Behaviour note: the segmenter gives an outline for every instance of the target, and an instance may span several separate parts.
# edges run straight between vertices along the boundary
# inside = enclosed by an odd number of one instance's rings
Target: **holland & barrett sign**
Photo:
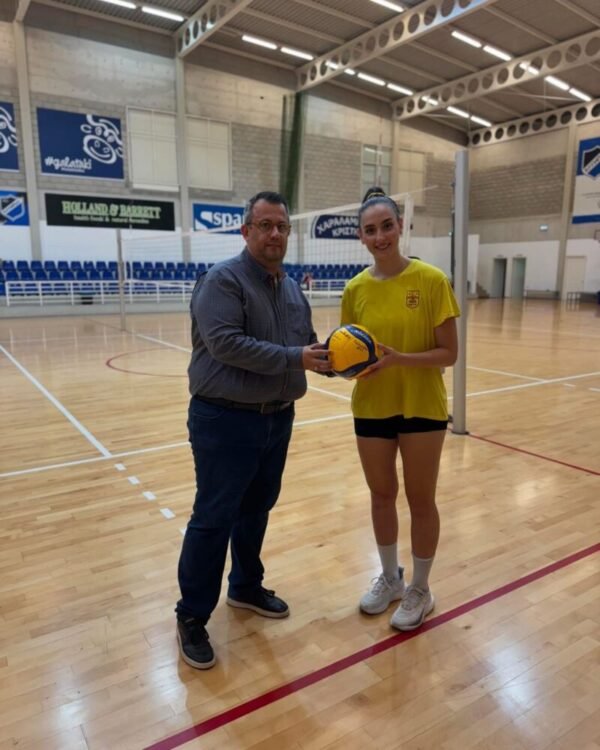
[[[174,214],[174,204],[170,202],[112,198],[93,196],[69,195],[47,193],[45,197],[47,225],[74,226],[173,231],[175,227]]]

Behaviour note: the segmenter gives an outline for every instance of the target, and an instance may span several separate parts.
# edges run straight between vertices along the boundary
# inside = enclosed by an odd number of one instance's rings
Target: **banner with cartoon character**
[[[19,171],[18,154],[18,141],[17,132],[15,124],[14,107],[12,103],[4,102],[0,102],[0,171]]]
[[[92,114],[84,114],[51,109],[37,108],[37,115],[40,151],[41,169],[43,174],[123,180],[124,176],[123,155],[123,144],[120,119]]]
[[[0,193],[0,226],[29,226],[29,218],[27,204],[27,197],[24,192],[14,191],[6,191],[2,190]]]
[[[575,186],[573,214],[572,222],[575,224],[593,222],[600,222],[600,137],[580,141],[579,145]]]

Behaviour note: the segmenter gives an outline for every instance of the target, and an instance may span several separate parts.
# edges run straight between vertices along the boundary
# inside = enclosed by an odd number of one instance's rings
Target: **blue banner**
[[[88,114],[83,114],[58,110],[38,108],[37,114],[40,150],[41,170],[44,174],[122,180],[124,176],[123,157],[123,148],[120,119]]]
[[[0,226],[29,226],[29,221],[26,193],[13,191],[0,191]]]
[[[575,186],[573,213],[572,221],[574,224],[600,222],[600,137],[580,141],[579,145]]]
[[[240,234],[240,228],[243,222],[244,208],[237,206],[193,203],[193,217],[194,231],[224,229],[218,234]]]
[[[19,171],[18,156],[18,140],[14,114],[14,107],[12,103],[0,102],[0,171]]]
[[[343,215],[323,214],[316,217],[313,221],[311,234],[313,238],[330,239],[358,239],[357,231],[359,227],[359,221],[357,215]]]

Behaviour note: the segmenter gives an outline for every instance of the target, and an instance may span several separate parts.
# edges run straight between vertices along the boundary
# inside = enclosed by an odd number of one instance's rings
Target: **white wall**
[[[600,241],[592,239],[570,239],[567,244],[567,256],[585,256],[587,260],[586,265],[584,291],[596,293],[600,290]]]
[[[0,226],[0,258],[4,260],[31,260],[31,249],[30,232],[28,226]]]
[[[512,258],[517,257],[526,257],[525,290],[554,292],[557,287],[556,280],[559,246],[559,241],[540,241],[538,242],[488,243],[480,245],[477,281],[489,292],[492,286],[493,262],[495,257],[503,257],[507,259],[506,294],[510,296],[512,276]],[[593,239],[570,239],[567,244],[567,254],[587,257],[584,292],[596,292],[600,290],[600,243]]]

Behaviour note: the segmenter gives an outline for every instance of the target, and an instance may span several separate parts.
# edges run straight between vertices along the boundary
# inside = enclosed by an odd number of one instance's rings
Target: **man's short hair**
[[[252,217],[254,205],[259,201],[262,200],[274,205],[283,205],[289,217],[289,209],[287,201],[283,195],[277,192],[271,191],[263,191],[258,193],[249,199],[245,207],[244,216],[244,224],[247,224],[252,221]]]

